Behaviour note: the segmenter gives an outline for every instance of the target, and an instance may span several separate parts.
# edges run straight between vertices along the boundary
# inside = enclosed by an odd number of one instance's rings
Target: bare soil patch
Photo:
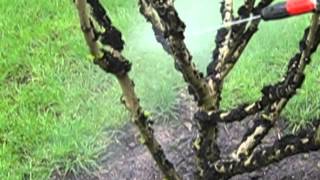
[[[98,171],[94,172],[94,176],[82,176],[80,177],[70,176],[66,179],[116,180],[160,180],[163,178],[151,156],[145,147],[139,143],[138,131],[132,123],[129,123],[119,130],[115,131],[113,137],[114,143],[106,149],[106,153],[102,156],[100,161],[101,167]],[[196,111],[196,107],[191,98],[185,93],[181,93],[174,110],[177,114],[178,120],[167,122],[161,121],[161,117],[157,119],[154,127],[155,131],[155,135],[162,145],[170,161],[174,163],[177,168],[179,173],[183,175],[183,179],[190,180],[194,179],[193,175],[195,168],[194,153],[192,147],[192,139],[194,139],[196,134],[196,127],[192,120],[193,113]],[[320,151],[306,154],[297,155],[267,167],[251,173],[246,173],[232,178],[232,180],[316,180],[320,179]],[[222,155],[226,155],[232,151],[241,140],[247,128],[253,125],[250,118],[241,122],[237,122],[232,124],[220,124],[220,129],[218,143],[221,149]],[[264,145],[272,144],[274,140],[285,134],[288,128],[283,120],[279,120],[276,129],[272,130],[269,134],[263,141]]]

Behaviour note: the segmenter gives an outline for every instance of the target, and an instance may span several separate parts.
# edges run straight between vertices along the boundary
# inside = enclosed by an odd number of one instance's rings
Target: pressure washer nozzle
[[[264,20],[272,20],[286,18],[292,16],[298,15],[315,11],[319,11],[320,0],[288,0],[285,2],[283,2],[272,5],[263,9],[261,13],[261,18]]]

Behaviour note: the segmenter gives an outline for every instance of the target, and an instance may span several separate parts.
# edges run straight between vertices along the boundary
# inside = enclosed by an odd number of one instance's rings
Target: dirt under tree
[[[77,176],[69,174],[66,179],[72,179],[109,180],[160,180],[164,178],[148,151],[139,141],[138,131],[132,123],[128,123],[118,130],[108,130],[113,136],[113,143],[107,148],[100,161],[101,169],[89,175],[83,175]],[[197,109],[190,96],[183,92],[178,99],[176,104],[173,109],[178,118],[168,122],[161,119],[161,116],[157,116],[154,127],[156,137],[160,142],[171,161],[175,164],[179,173],[183,175],[183,179],[190,180],[194,179],[195,164],[194,157],[194,152],[192,148],[192,142],[196,135],[196,126],[192,120],[193,114]],[[274,164],[251,173],[247,173],[233,177],[232,180],[292,180],[315,180],[320,179],[320,151],[307,154],[296,155]],[[230,124],[220,124],[220,129],[218,143],[222,150],[221,155],[227,155],[239,144],[246,130],[253,124],[249,117],[246,120]],[[269,145],[276,139],[290,131],[287,123],[283,120],[279,120],[275,128],[264,139],[262,144]],[[61,177],[57,179],[65,179]]]

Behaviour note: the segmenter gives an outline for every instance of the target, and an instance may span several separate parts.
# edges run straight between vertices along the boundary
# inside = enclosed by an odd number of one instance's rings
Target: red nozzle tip
[[[292,15],[296,15],[310,12],[316,10],[317,6],[316,1],[314,0],[288,0],[286,4],[286,7],[288,14]]]

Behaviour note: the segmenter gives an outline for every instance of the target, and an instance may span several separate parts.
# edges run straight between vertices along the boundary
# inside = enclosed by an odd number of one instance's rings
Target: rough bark
[[[252,37],[257,32],[260,20],[255,20],[249,23],[233,26],[228,26],[232,21],[247,18],[251,15],[257,15],[265,7],[271,4],[274,0],[261,0],[255,7],[255,0],[245,0],[244,5],[239,8],[237,18],[233,14],[233,0],[223,0],[221,6],[221,13],[223,21],[226,27],[219,30],[216,37],[216,46],[213,52],[212,62],[207,66],[207,77],[198,71],[192,60],[192,56],[184,42],[185,24],[179,17],[172,0],[139,0],[140,12],[151,24],[158,42],[162,45],[164,50],[173,57],[176,69],[181,73],[189,87],[189,91],[198,103],[199,110],[194,117],[198,126],[198,136],[193,144],[196,154],[197,166],[196,179],[227,179],[237,174],[249,172],[279,161],[285,158],[299,153],[303,153],[320,149],[320,125],[316,124],[302,131],[296,135],[288,135],[277,141],[272,146],[256,148],[261,145],[261,141],[270,130],[290,99],[294,96],[302,85],[305,77],[304,70],[311,60],[311,56],[316,50],[320,42],[320,20],[318,14],[314,14],[310,27],[306,29],[300,44],[299,51],[289,62],[288,69],[282,80],[275,84],[267,86],[262,89],[262,97],[254,103],[240,105],[228,111],[223,111],[219,108],[224,80],[236,64]],[[131,64],[121,53],[124,48],[124,43],[121,32],[113,25],[105,10],[98,0],[76,0],[82,30],[91,53],[94,58],[94,63],[106,72],[115,75],[123,92],[123,103],[131,113],[133,121],[139,129],[144,143],[166,178],[176,180],[182,178],[177,173],[172,163],[168,161],[163,150],[153,134],[152,123],[141,107],[134,88],[134,83],[129,76]],[[244,119],[251,115],[256,115],[253,127],[248,130],[240,144],[227,159],[221,159],[219,148],[216,141],[218,133],[217,123],[230,123]]]
[[[185,26],[184,22],[180,19],[173,5],[173,1],[171,0],[164,1],[154,0],[139,0],[140,12],[145,17],[147,21],[151,23],[156,37],[161,44],[164,48],[174,59],[175,64],[175,68],[182,74],[186,82],[188,83],[191,94],[195,96],[195,99],[198,103],[201,108],[207,110],[214,109],[215,96],[214,93],[215,93],[207,84],[206,80],[201,72],[199,72],[195,65],[192,61],[192,57],[189,51],[184,42],[184,36]]]
[[[255,125],[252,129],[249,129],[243,140],[234,154],[234,158],[238,159],[249,155],[255,147],[259,144],[262,139],[269,131],[285,106],[291,98],[295,95],[297,91],[302,85],[304,81],[305,76],[304,71],[306,67],[311,61],[311,55],[314,53],[318,46],[320,41],[320,26],[319,15],[315,14],[312,19],[312,23],[310,27],[305,30],[305,34],[300,42],[300,52],[295,55],[290,61],[288,66],[288,70],[283,80],[275,86],[269,86],[265,88],[270,99],[275,99],[275,101],[267,106],[267,108],[265,112],[257,118]]]
[[[233,21],[247,18],[251,15],[255,15],[259,14],[262,9],[272,3],[273,0],[261,0],[255,8],[254,5],[255,1],[251,0],[245,1],[244,5],[240,7],[238,11],[239,17],[233,19],[232,10],[232,1],[226,0],[222,2],[220,9],[225,27],[218,30],[216,37],[216,46],[213,52],[212,61],[207,68],[207,75],[216,85],[217,93],[220,97],[223,86],[223,81],[237,62],[247,45],[253,36],[257,31],[260,20],[255,20],[250,23],[247,28],[247,23],[231,26],[227,25]],[[220,101],[221,97],[218,98]],[[221,102],[217,102],[218,104]]]
[[[130,78],[128,74],[132,65],[121,54],[124,44],[120,32],[112,24],[104,9],[98,0],[77,0],[76,3],[83,32],[91,53],[95,59],[95,63],[101,67],[105,72],[113,74],[117,78],[122,90],[124,99],[123,100],[126,107],[131,113],[133,121],[137,126],[141,134],[143,141],[167,179],[173,180],[177,180],[181,179],[171,162],[168,161],[161,146],[155,138],[153,134],[152,123],[142,109],[140,105],[138,97],[136,95],[134,88],[134,83]],[[94,28],[94,24],[90,18],[87,3],[90,4],[92,16],[96,21],[104,30],[104,32],[99,32]],[[97,40],[104,46],[99,47]]]
[[[144,16],[152,25],[158,40],[167,52],[168,52],[172,55],[175,61],[175,66],[177,70],[181,72],[185,80],[189,86],[189,92],[193,95],[198,103],[199,108],[206,112],[209,112],[218,109],[217,103],[218,101],[214,85],[205,78],[202,73],[199,72],[192,61],[192,57],[184,42],[184,35],[185,25],[179,17],[173,5],[173,1],[145,0],[140,0],[139,3],[140,7],[140,11]],[[198,123],[199,129],[199,133],[197,138],[194,143],[194,147],[196,151],[199,167],[198,174],[202,177],[206,168],[208,171],[208,163],[209,161],[213,162],[219,158],[219,150],[216,144],[217,129],[216,127],[208,128],[204,127],[201,123]],[[162,41],[159,41],[159,35],[161,37]],[[165,49],[169,48],[169,51]]]
[[[318,123],[314,125],[310,125],[307,129],[302,130],[296,135],[288,135],[274,142],[275,143],[271,146],[262,147],[256,150],[251,154],[242,160],[238,161],[234,159],[228,159],[217,161],[214,166],[215,170],[222,174],[221,179],[227,179],[235,175],[253,171],[260,168],[268,165],[274,163],[278,162],[290,156],[301,153],[307,153],[312,151],[316,151],[320,149],[320,142],[317,136],[320,130]],[[215,177],[212,176],[207,178],[211,179]]]

